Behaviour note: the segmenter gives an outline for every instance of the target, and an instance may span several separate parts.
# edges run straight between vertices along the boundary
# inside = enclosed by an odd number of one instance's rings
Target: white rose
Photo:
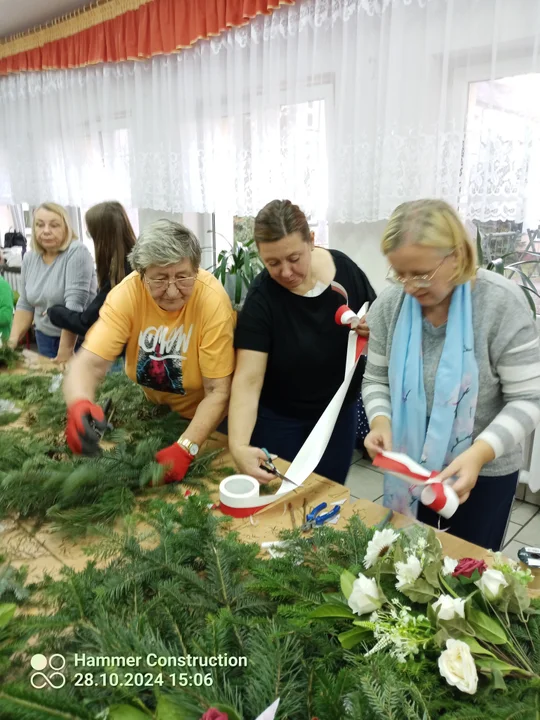
[[[406,562],[396,562],[395,564],[396,576],[398,581],[395,588],[400,589],[406,585],[413,584],[419,577],[422,571],[422,566],[418,558],[414,556],[409,556]]]
[[[454,571],[458,564],[458,560],[447,556],[445,556],[443,566],[442,572],[444,576],[452,575]]]
[[[437,614],[438,618],[441,620],[452,620],[457,616],[465,619],[465,598],[454,598],[448,595],[441,595],[437,601],[433,604],[433,608]]]
[[[474,583],[480,590],[483,596],[489,601],[493,601],[498,599],[501,593],[503,588],[509,586],[502,572],[498,570],[489,569],[484,572],[479,580]]]
[[[477,688],[478,678],[477,670],[469,647],[465,642],[453,639],[449,639],[446,643],[446,650],[441,653],[438,660],[438,664],[440,673],[445,679],[449,685],[454,686],[463,693],[474,694]]]
[[[368,578],[360,573],[358,577],[354,582],[351,594],[348,599],[348,603],[351,610],[359,615],[370,613],[380,608],[383,603],[381,599],[379,589],[375,580]]]

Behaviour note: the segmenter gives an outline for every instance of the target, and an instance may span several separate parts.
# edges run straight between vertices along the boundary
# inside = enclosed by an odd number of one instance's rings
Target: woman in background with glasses
[[[372,458],[383,449],[403,452],[432,471],[442,471],[439,479],[452,482],[461,504],[455,515],[445,523],[452,534],[492,550],[499,550],[503,542],[522,463],[521,444],[540,422],[540,356],[538,335],[532,314],[521,289],[500,275],[477,268],[475,250],[459,217],[447,203],[437,200],[423,200],[401,204],[391,216],[383,237],[382,250],[391,264],[390,278],[395,284],[383,292],[370,311],[367,320],[371,333],[363,385],[363,398],[371,430],[364,443]],[[437,527],[439,516],[419,503],[409,484],[387,474],[384,483],[384,504]]]
[[[94,454],[100,437],[91,424],[99,431],[107,426],[102,409],[94,403],[96,389],[116,357],[125,349],[126,375],[140,385],[151,402],[168,406],[191,422],[177,442],[157,453],[157,461],[170,467],[166,482],[182,480],[200,447],[226,414],[234,363],[233,339],[234,315],[230,301],[220,282],[210,273],[200,268],[201,248],[195,236],[184,225],[160,219],[143,230],[129,257],[134,272],[108,294],[97,321],[88,332],[83,346],[68,369],[64,385],[64,394],[68,407],[67,442],[74,453]]]
[[[132,250],[136,240],[134,232],[124,207],[115,200],[98,204],[90,208],[85,215],[85,219],[88,232],[94,243],[95,251],[95,259],[99,292],[87,308],[80,313],[63,305],[54,305],[47,310],[50,320],[56,327],[67,330],[84,338],[89,329],[98,319],[100,310],[109,291],[132,272],[127,257]]]

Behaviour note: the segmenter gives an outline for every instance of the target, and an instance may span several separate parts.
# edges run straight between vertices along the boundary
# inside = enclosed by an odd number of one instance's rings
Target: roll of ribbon
[[[414,485],[424,485],[420,495],[420,501],[425,505],[447,519],[451,518],[459,507],[459,499],[452,487],[433,480],[439,475],[439,471],[429,471],[403,453],[384,451],[376,456],[373,461],[373,465]]]
[[[354,374],[359,359],[367,343],[367,338],[361,337],[351,330],[348,339],[344,380],[286,472],[291,482],[284,480],[275,495],[260,496],[258,481],[247,475],[232,475],[220,483],[220,510],[226,514],[235,517],[246,517],[255,513],[281,496],[293,490],[304,482],[319,464],[329,442],[337,419]],[[355,317],[362,318],[367,311],[368,303],[366,303]],[[343,295],[346,291],[340,286],[335,288],[333,283],[332,288]],[[353,312],[346,306],[347,311]]]
[[[445,485],[441,483],[429,483],[422,491],[420,497],[421,502],[426,506],[439,514],[446,519],[450,519],[455,513],[459,506],[459,499],[456,493],[451,486]]]
[[[220,484],[220,509],[223,513],[233,517],[240,518],[247,517],[257,512],[275,500],[277,495],[260,496],[260,483],[250,476],[242,474],[237,474],[224,479]],[[281,494],[279,490],[277,494]]]

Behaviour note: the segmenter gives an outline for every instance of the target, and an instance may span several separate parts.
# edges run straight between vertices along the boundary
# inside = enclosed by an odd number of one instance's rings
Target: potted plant
[[[532,260],[517,261],[506,265],[505,260],[511,256],[515,256],[515,252],[509,253],[485,263],[482,247],[480,230],[477,227],[477,234],[476,238],[478,259],[479,265],[488,270],[496,272],[501,275],[512,277],[515,273],[518,277],[518,283],[524,292],[535,319],[538,314],[536,304],[533,296],[540,299],[540,294],[529,277],[520,267],[536,260]],[[528,254],[540,259],[540,254],[534,253]]]
[[[235,218],[233,239],[232,243],[222,235],[230,247],[219,253],[216,264],[212,269],[214,276],[218,278],[226,289],[235,310],[241,309],[248,289],[252,281],[263,268],[253,236],[253,218]]]

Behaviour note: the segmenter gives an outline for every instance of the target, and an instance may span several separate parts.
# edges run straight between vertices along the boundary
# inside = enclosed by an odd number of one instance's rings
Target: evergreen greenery
[[[494,691],[483,679],[475,696],[464,696],[441,679],[435,657],[422,656],[403,664],[383,653],[365,658],[362,645],[344,651],[337,637],[351,621],[309,619],[313,609],[339,593],[340,567],[356,568],[373,533],[356,516],[344,532],[324,527],[306,539],[293,532],[284,534],[292,543],[284,557],[265,560],[258,556],[259,547],[242,543],[227,528],[227,520],[208,513],[206,496],[193,495],[174,506],[155,498],[144,511],[150,530],[138,537],[131,522],[122,535],[103,529],[105,537],[94,560],[81,573],[66,569],[59,580],[48,579],[28,588],[29,598],[13,591],[19,579],[0,587],[0,602],[15,602],[19,612],[0,631],[0,719],[82,718],[198,720],[209,707],[220,708],[232,720],[252,720],[280,696],[280,720],[402,720],[536,719],[540,710],[538,681],[508,680],[506,692]],[[33,691],[28,682],[30,653],[60,653],[67,657],[68,684],[55,692]],[[190,655],[204,660],[210,657],[246,657],[247,667],[148,667],[147,655],[169,658]],[[142,657],[139,667],[74,668],[74,654],[98,657]],[[539,671],[540,614],[530,614],[527,638],[521,638]],[[83,672],[83,686],[75,686],[76,672]],[[136,687],[136,671],[143,673],[142,687]],[[38,617],[31,610],[38,601],[42,612]]]
[[[14,513],[40,521],[50,519],[68,535],[78,535],[86,533],[90,525],[109,523],[134,511],[137,495],[144,487],[160,485],[166,470],[154,460],[156,451],[173,443],[182,433],[187,423],[166,407],[149,404],[141,388],[122,374],[108,375],[99,390],[98,401],[102,403],[108,398],[112,399],[114,429],[106,434],[105,440],[117,444],[95,458],[73,456],[65,443],[64,434],[66,411],[58,375],[0,374],[0,398],[14,402],[22,411],[23,427],[4,427],[0,433],[0,516],[7,516]],[[211,470],[211,464],[220,451],[201,453],[194,461],[180,489],[200,487],[202,478],[218,480],[220,476]],[[175,484],[161,488],[159,492],[179,492],[179,487]]]

